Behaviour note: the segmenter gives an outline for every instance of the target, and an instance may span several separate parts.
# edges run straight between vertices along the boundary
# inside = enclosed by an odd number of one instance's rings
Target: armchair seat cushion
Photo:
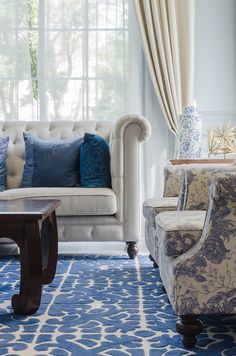
[[[79,187],[67,188],[62,187],[58,188],[51,187],[45,188],[32,187],[30,188],[23,188],[7,190],[1,193],[0,198],[9,200],[16,199],[25,199],[29,198],[34,199],[57,199],[61,200],[61,204],[57,211],[57,216],[87,216],[112,215],[116,213],[117,209],[116,196],[113,190],[109,188],[83,188]]]
[[[166,255],[170,257],[176,257],[184,253],[194,246],[201,236],[204,223],[205,219],[206,211],[170,211],[168,212],[163,212],[157,215],[155,219],[156,220],[157,234],[161,248]]]
[[[178,197],[165,197],[161,198],[155,198],[147,199],[143,204],[143,214],[146,219],[155,226],[155,219],[156,215],[162,212],[176,210],[178,202]]]
[[[148,249],[151,255],[158,264],[158,251],[155,237],[156,231],[156,227],[155,218],[158,213],[165,211],[169,211],[176,210],[177,205],[178,201],[178,197],[166,197],[162,198],[157,198],[147,199],[143,204],[143,214],[145,218],[145,242]]]

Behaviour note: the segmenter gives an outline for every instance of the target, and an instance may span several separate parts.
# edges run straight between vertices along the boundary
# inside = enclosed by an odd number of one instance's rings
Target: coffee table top
[[[0,200],[0,221],[27,220],[43,220],[49,216],[60,204],[60,200],[40,199],[41,200],[29,199],[17,199],[15,200]]]

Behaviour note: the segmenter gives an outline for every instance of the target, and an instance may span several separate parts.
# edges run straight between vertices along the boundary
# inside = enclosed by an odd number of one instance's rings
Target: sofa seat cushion
[[[194,246],[201,236],[205,219],[206,211],[173,211],[171,212],[165,212],[161,213],[156,216],[156,223],[158,240],[162,250],[167,256],[172,257],[176,257],[184,253]]]
[[[9,200],[14,199],[25,199],[29,198],[34,199],[57,199],[61,200],[61,204],[57,211],[58,216],[102,215],[111,215],[115,214],[117,210],[116,197],[112,189],[108,188],[82,188],[78,187],[68,188],[42,188],[34,187],[32,188],[23,188],[6,190],[0,194],[0,199],[5,199]]]

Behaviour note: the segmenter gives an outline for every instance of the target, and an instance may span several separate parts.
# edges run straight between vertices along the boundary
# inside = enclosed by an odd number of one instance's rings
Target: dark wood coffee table
[[[0,238],[7,237],[16,242],[19,247],[20,253],[21,272],[20,283],[20,290],[19,295],[12,296],[12,307],[15,313],[22,314],[32,314],[37,311],[40,305],[41,297],[42,285],[51,283],[55,275],[57,262],[57,257],[58,237],[55,210],[60,204],[60,200],[27,200],[19,199],[10,201],[0,200]]]

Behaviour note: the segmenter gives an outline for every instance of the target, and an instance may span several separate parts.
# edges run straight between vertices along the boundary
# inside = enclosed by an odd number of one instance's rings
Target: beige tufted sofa
[[[149,138],[151,131],[150,125],[147,119],[141,116],[133,115],[127,115],[114,122],[76,121],[26,122],[22,121],[0,122],[0,136],[10,136],[7,161],[8,173],[8,189],[0,194],[0,198],[9,200],[13,199],[30,198],[36,199],[45,198],[56,198],[61,200],[61,206],[57,209],[59,241],[122,241],[127,243],[129,256],[133,259],[137,253],[136,244],[139,239],[140,230],[140,144]],[[24,147],[23,134],[24,130],[42,139],[55,139],[76,137],[82,135],[86,132],[95,133],[103,136],[110,144],[112,189],[104,188],[20,188],[24,164]]]

